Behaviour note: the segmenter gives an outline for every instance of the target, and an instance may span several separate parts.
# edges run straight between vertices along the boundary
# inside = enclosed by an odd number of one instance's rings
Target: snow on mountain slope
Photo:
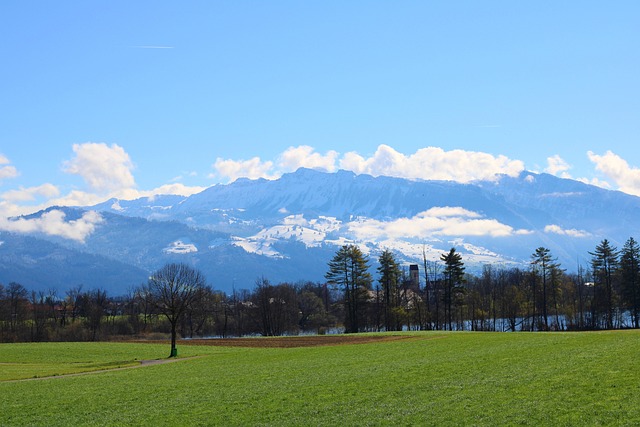
[[[161,212],[165,219],[177,220],[193,226],[229,233],[245,240],[236,240],[235,244],[251,252],[280,257],[285,255],[272,249],[275,244],[292,240],[303,242],[307,248],[321,243],[333,245],[356,242],[379,248],[382,241],[403,253],[410,252],[413,260],[422,250],[409,250],[410,245],[424,246],[427,242],[435,242],[435,250],[449,250],[446,246],[463,242],[466,246],[479,248],[468,252],[469,257],[486,259],[491,257],[502,262],[513,260],[526,261],[530,253],[539,245],[551,246],[565,258],[575,260],[577,253],[583,252],[605,237],[620,244],[631,234],[640,231],[637,220],[632,213],[640,207],[639,198],[544,174],[523,173],[518,177],[503,177],[500,181],[468,184],[440,181],[413,181],[397,178],[356,175],[350,172],[325,173],[307,169],[300,169],[275,181],[242,179],[227,185],[216,185],[188,198],[163,199]],[[130,202],[126,209],[148,218],[159,217],[157,205],[154,209],[148,200]]]
[[[165,220],[170,218],[170,214],[174,207],[178,205],[186,199],[185,197],[172,195],[160,195],[152,197],[146,197],[134,200],[127,200],[111,199],[97,205],[88,208],[104,212],[111,212],[132,217],[139,217],[147,219]]]
[[[474,186],[443,182],[424,182],[385,177],[374,178],[366,175],[358,175],[343,171],[331,174],[305,169],[301,169],[294,173],[283,175],[280,179],[272,181],[262,180],[251,181],[243,180],[226,185],[217,185],[190,197],[176,208],[176,212],[184,212],[195,218],[200,225],[208,223],[208,217],[214,208],[237,209],[242,208],[244,213],[266,221],[276,218],[280,219],[290,214],[304,214],[308,219],[323,215],[344,220],[359,216],[374,218],[394,218],[402,216],[413,216],[433,206],[461,206],[463,202],[473,210],[477,210],[488,204],[488,199],[480,188]]]

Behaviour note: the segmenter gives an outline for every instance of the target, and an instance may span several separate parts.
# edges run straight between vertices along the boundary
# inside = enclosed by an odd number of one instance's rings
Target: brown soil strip
[[[189,339],[180,341],[180,345],[224,346],[229,347],[277,348],[290,348],[343,345],[364,344],[369,343],[419,339],[420,340],[438,338],[442,336],[436,336],[428,338],[411,335],[357,335],[328,335],[306,336],[274,337],[236,338]],[[157,341],[135,341],[140,342],[164,343],[167,341]]]

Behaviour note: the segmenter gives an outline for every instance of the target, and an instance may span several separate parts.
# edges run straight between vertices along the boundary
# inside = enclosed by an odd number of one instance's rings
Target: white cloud
[[[52,206],[89,206],[100,203],[105,200],[105,196],[99,195],[93,193],[76,190],[72,190],[67,194],[57,198],[50,199],[44,204],[38,206],[36,210],[40,210]]]
[[[346,153],[340,163],[340,167],[360,174],[365,173],[375,176],[391,176],[412,179],[439,180],[450,180],[464,183],[479,180],[495,180],[501,175],[516,176],[525,169],[522,161],[509,159],[501,155],[496,157],[487,153],[459,150],[445,151],[440,148],[434,147],[423,148],[408,156],[397,151],[386,145],[380,145],[372,157],[365,158],[354,152]]]
[[[121,206],[119,202],[119,200],[116,200],[112,203],[111,208],[113,210],[118,211],[122,211],[124,210]]]
[[[528,230],[517,230],[494,219],[484,219],[481,214],[458,207],[435,207],[410,218],[402,218],[391,221],[382,221],[370,219],[359,220],[349,223],[348,227],[358,239],[385,238],[424,238],[436,236],[480,236],[503,237],[519,234],[530,234]]]
[[[21,188],[17,190],[10,190],[1,194],[0,193],[0,198],[9,202],[19,202],[32,201],[40,196],[49,199],[53,197],[57,197],[60,193],[58,188],[52,184],[47,183],[39,186],[26,188]]]
[[[411,179],[440,180],[449,180],[466,183],[476,180],[496,180],[501,175],[516,176],[525,169],[522,161],[510,159],[501,155],[497,157],[487,153],[458,150],[446,151],[436,147],[423,148],[410,155],[403,154],[386,145],[380,145],[371,157],[366,158],[355,152],[348,152],[341,156],[337,152],[332,150],[323,155],[316,152],[313,147],[304,145],[296,147],[290,147],[278,157],[277,163],[262,160],[257,157],[247,160],[217,159],[213,167],[215,171],[210,177],[215,178],[226,178],[230,181],[243,177],[254,179],[258,178],[275,179],[285,172],[293,171],[301,167],[322,169],[332,172],[338,167],[359,174],[369,174],[375,176],[390,176]]]
[[[34,211],[31,210],[27,212],[19,206],[14,203],[10,203],[4,200],[0,200],[0,222],[4,218],[15,217],[27,213]]]
[[[169,180],[169,182],[175,183],[179,182],[183,180],[185,175],[189,177],[194,177],[198,176],[198,173],[195,171],[190,171],[188,172],[183,172],[183,174],[177,176]]]
[[[18,170],[13,166],[9,164],[11,163],[7,157],[1,154],[0,155],[0,181],[4,179],[13,178],[17,177],[19,175]]]
[[[58,191],[56,187],[49,184],[27,189],[19,190],[11,190],[0,195],[0,219],[14,217],[29,214],[43,210],[52,206],[90,206],[104,201],[105,197],[91,193],[75,190],[61,197],[57,197]],[[47,199],[35,204],[25,204],[24,202],[32,201],[40,196]]]
[[[302,167],[314,169],[321,169],[330,172],[336,171],[336,163],[339,153],[333,150],[328,151],[325,155],[315,152],[314,148],[306,145],[296,147],[290,147],[281,154],[278,163],[281,168],[286,171],[294,171]]]
[[[199,193],[205,190],[208,187],[198,186],[187,186],[183,184],[179,183],[174,183],[161,186],[149,191],[139,192],[137,193],[140,195],[134,198],[145,197],[140,194],[145,193],[146,198],[153,195],[173,195],[188,196]]]
[[[54,206],[91,206],[102,202],[110,198],[129,200],[156,195],[174,194],[184,196],[188,196],[202,191],[207,187],[195,186],[187,186],[177,182],[168,184],[149,190],[142,191],[134,188],[135,182],[132,173],[133,165],[129,156],[122,147],[114,144],[110,146],[102,143],[85,143],[72,146],[76,157],[64,163],[64,170],[69,173],[80,175],[87,183],[89,191],[79,190],[73,190],[61,196],[60,191],[55,185],[48,183],[33,187],[10,190],[0,194],[0,216],[7,218],[33,213]],[[0,164],[8,162],[7,158],[0,154]]]
[[[619,188],[619,190],[633,195],[640,196],[640,169],[635,167],[631,167],[625,160],[611,151],[607,151],[604,155],[597,155],[590,151],[587,154],[591,162],[596,165],[596,169],[602,173],[608,178],[612,180]]]
[[[545,226],[544,231],[546,233],[550,233],[567,236],[579,238],[585,237],[589,237],[591,234],[583,230],[571,229],[564,229],[556,224],[553,224]]]
[[[421,214],[419,215],[425,216],[442,218],[449,217],[460,217],[475,218],[479,218],[482,216],[476,212],[470,211],[461,207],[452,207],[446,206],[444,207],[434,207],[429,209]]]
[[[209,175],[210,178],[222,178],[232,182],[239,178],[260,179],[258,178],[271,179],[277,179],[285,172],[291,172],[303,167],[307,168],[324,170],[328,172],[334,172],[336,169],[336,163],[339,153],[332,150],[328,151],[325,155],[315,152],[314,148],[306,145],[302,145],[297,147],[290,147],[278,156],[277,163],[270,161],[263,161],[258,157],[254,157],[248,160],[237,160],[217,158],[215,162],[212,166],[215,172]]]
[[[563,178],[571,178],[571,176],[568,172],[572,167],[563,159],[558,155],[553,155],[555,156],[548,157],[547,160],[548,165],[544,172]]]
[[[262,162],[259,157],[254,157],[248,160],[242,160],[238,161],[227,159],[217,158],[213,166],[216,172],[209,176],[213,178],[220,177],[226,178],[230,181],[234,181],[239,178],[245,177],[243,178],[256,179],[260,178],[271,179],[276,179],[279,175],[270,172],[273,167],[273,162],[270,161]]]
[[[132,174],[133,164],[124,149],[116,144],[109,146],[104,143],[89,143],[77,144],[73,144],[73,150],[76,155],[74,158],[64,164],[64,171],[68,173],[80,175],[92,190],[99,193],[107,193],[135,187],[135,181]]]
[[[83,144],[74,144],[73,151],[77,154],[74,158],[64,163],[64,170],[69,173],[80,175],[88,185],[91,192],[75,190],[61,198],[50,201],[54,204],[64,206],[85,206],[99,203],[107,198],[116,198],[129,200],[156,195],[162,195],[171,194],[187,196],[203,191],[206,187],[198,186],[187,186],[178,182],[174,182],[149,190],[139,190],[135,188],[135,180],[132,173],[134,167],[129,155],[124,149],[116,144],[109,145],[102,143],[87,143]]]
[[[17,170],[14,166],[2,166],[4,167],[0,167],[0,180],[10,178],[14,178],[18,176],[19,174]]]
[[[14,232],[31,233],[38,232],[61,237],[82,242],[95,230],[96,225],[102,222],[103,218],[96,211],[91,211],[85,212],[78,220],[65,221],[65,213],[59,210],[52,210],[41,215],[40,217],[31,219],[21,218],[13,220],[8,218],[0,217],[0,230]]]
[[[611,189],[612,188],[611,184],[606,181],[600,179],[596,177],[591,179],[585,178],[577,178],[576,180],[583,183],[596,186],[607,189]]]
[[[161,186],[151,190],[142,191],[131,188],[125,188],[106,194],[106,195],[74,190],[61,197],[53,198],[38,206],[31,206],[16,210],[21,214],[29,213],[41,210],[51,206],[76,206],[80,207],[96,205],[110,198],[114,198],[124,200],[130,200],[157,195],[174,195],[189,196],[203,191],[207,187],[190,187],[178,183]]]
[[[123,189],[119,191],[111,193],[110,197],[125,200],[132,200],[145,197],[151,197],[157,195],[177,195],[186,197],[203,191],[208,187],[194,186],[189,186],[179,183],[174,183],[172,184],[166,184],[151,190]]]

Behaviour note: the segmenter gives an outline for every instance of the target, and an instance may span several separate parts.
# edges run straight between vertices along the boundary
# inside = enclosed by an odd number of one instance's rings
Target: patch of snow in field
[[[282,259],[287,257],[276,251],[268,244],[258,241],[236,237],[235,236],[232,244],[245,250],[246,252],[273,258],[278,258]]]
[[[170,210],[174,207],[170,205],[169,206],[165,206],[157,205],[153,206],[149,205],[150,206],[144,206],[144,207],[149,209],[152,211],[156,211],[158,210],[163,211]]]
[[[309,221],[309,226],[314,229],[326,233],[334,232],[339,230],[342,226],[342,222],[334,217],[320,216],[316,218]]]
[[[351,244],[355,244],[357,243],[353,239],[349,239],[343,236],[341,236],[336,239],[329,239],[325,240],[325,243],[338,246],[350,245]]]
[[[166,253],[179,254],[183,254],[194,253],[198,251],[197,247],[193,244],[189,243],[185,243],[179,240],[171,243],[167,248],[162,251]]]
[[[283,220],[283,224],[286,225],[291,225],[308,226],[309,222],[305,219],[303,214],[297,214],[295,215],[290,215],[284,218]]]

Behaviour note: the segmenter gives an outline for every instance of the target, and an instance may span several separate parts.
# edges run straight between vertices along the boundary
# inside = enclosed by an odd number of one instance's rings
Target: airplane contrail
[[[138,46],[131,46],[131,48],[144,49],[172,49],[175,47],[171,46],[163,46],[145,45],[140,45]]]

